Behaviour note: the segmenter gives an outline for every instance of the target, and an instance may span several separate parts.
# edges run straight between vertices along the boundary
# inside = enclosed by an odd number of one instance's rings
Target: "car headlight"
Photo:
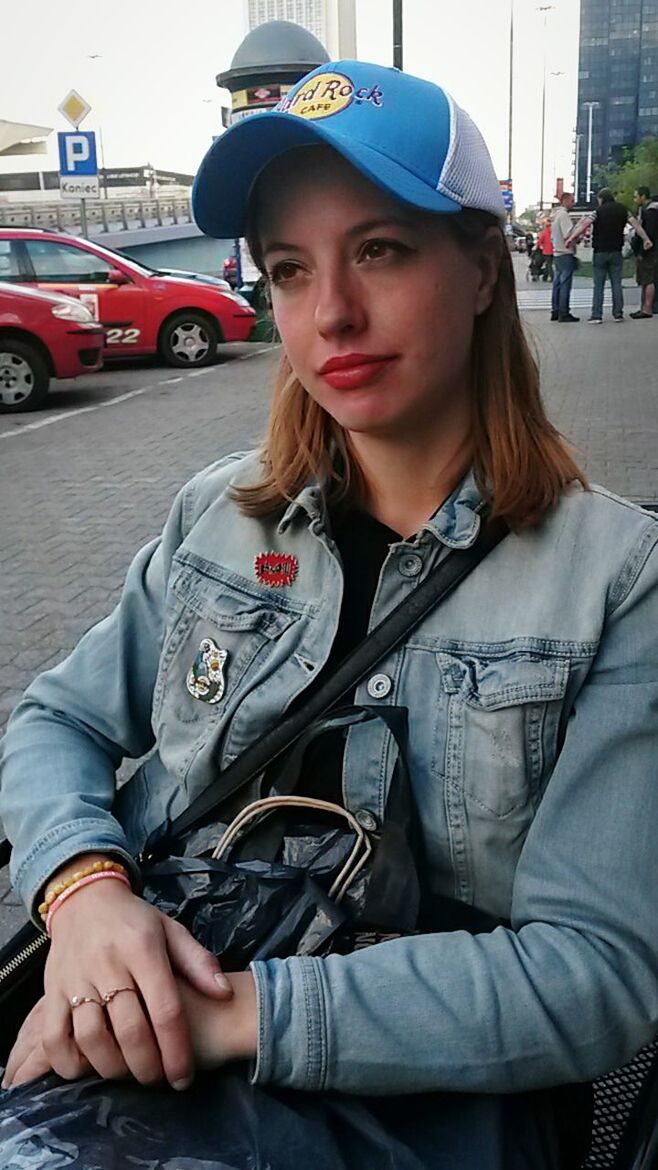
[[[71,303],[63,303],[52,306],[51,313],[58,318],[80,323],[87,323],[95,321],[93,315],[87,307],[81,304]]]

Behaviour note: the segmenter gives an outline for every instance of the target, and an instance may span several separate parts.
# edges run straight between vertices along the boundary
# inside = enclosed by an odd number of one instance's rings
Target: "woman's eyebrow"
[[[290,243],[276,241],[272,241],[263,246],[262,253],[264,259],[273,252],[283,251],[286,252],[301,252],[303,249],[298,245]]]
[[[403,216],[385,216],[362,221],[348,229],[346,233],[347,237],[355,237],[371,231],[393,226],[409,229],[413,226],[411,219]],[[270,241],[263,248],[263,256],[266,257],[273,252],[281,251],[288,252],[300,252],[304,249],[296,244],[277,241]]]
[[[413,226],[411,218],[403,216],[386,216],[374,218],[358,223],[348,230],[347,234],[350,236],[355,236],[363,234],[373,230],[394,226],[409,229]]]

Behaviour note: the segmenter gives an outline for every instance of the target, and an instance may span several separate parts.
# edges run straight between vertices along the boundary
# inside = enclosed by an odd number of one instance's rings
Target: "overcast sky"
[[[70,88],[76,88],[93,108],[82,129],[102,129],[107,167],[151,164],[157,167],[193,173],[219,124],[219,103],[228,96],[216,87],[214,75],[230,66],[231,59],[246,31],[243,0],[103,0],[98,4],[77,0],[55,5],[48,0],[24,0],[7,4],[2,18],[4,51],[0,95],[0,118],[68,129],[56,108]],[[404,68],[445,86],[476,121],[487,140],[500,179],[507,177],[510,0],[404,0]],[[558,175],[570,186],[577,89],[579,0],[552,0],[553,10],[544,15],[537,8],[547,0],[514,0],[515,32],[513,177],[519,211],[539,199],[544,19],[546,23],[547,98],[544,198],[550,199]],[[392,0],[356,0],[358,57],[384,64],[392,63]],[[55,136],[47,158],[0,158],[0,171],[58,167]]]

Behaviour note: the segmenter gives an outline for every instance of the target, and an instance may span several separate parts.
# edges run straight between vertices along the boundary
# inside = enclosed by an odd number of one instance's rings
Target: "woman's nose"
[[[334,274],[325,276],[319,285],[315,313],[315,323],[319,333],[324,337],[359,333],[366,327],[367,317],[364,303],[355,284],[345,272],[337,270]]]

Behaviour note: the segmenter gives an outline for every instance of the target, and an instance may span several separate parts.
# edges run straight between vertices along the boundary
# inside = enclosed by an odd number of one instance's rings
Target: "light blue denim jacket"
[[[347,957],[299,958],[254,963],[260,1020],[256,1081],[316,1090],[386,1093],[440,1089],[503,1092],[590,1078],[625,1061],[658,1030],[658,521],[604,491],[572,489],[539,528],[512,535],[376,671],[386,679],[371,695],[365,679],[356,701],[408,706],[410,722],[410,771],[422,823],[432,888],[509,919],[513,927],[478,936],[457,932],[390,941]],[[0,812],[14,845],[13,881],[30,908],[51,872],[80,851],[105,850],[129,856],[164,817],[176,815],[211,779],[216,746],[227,763],[277,720],[326,662],[338,624],[343,575],[318,487],[306,487],[280,520],[244,518],[226,492],[229,481],[248,483],[255,477],[255,456],[230,457],[200,474],[179,494],[162,535],[136,555],[116,611],[87,634],[67,660],[34,681],[11,721],[5,743]],[[381,572],[371,619],[377,623],[452,548],[468,547],[478,534],[481,501],[470,476],[413,539],[392,545]],[[381,819],[393,762],[392,742],[380,720],[349,732],[342,783],[347,807]],[[225,694],[216,705],[192,697],[185,682],[202,639],[210,635],[227,654]],[[300,570],[292,586],[276,588],[259,583],[253,567],[257,554],[273,550],[297,556]],[[115,771],[122,758],[147,756],[132,784],[115,795]]]

